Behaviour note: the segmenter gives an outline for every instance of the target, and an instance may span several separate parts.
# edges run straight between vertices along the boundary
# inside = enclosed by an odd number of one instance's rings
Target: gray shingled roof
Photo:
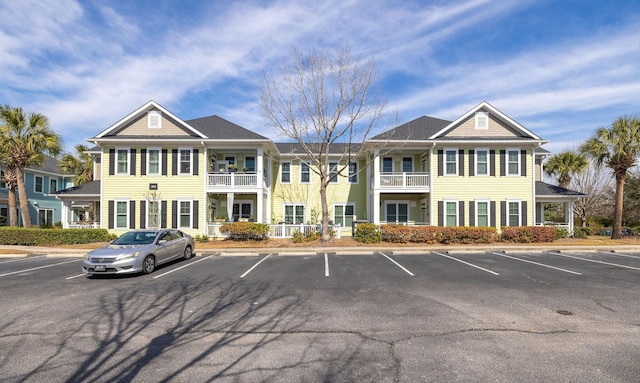
[[[50,194],[59,195],[65,195],[63,196],[70,195],[91,195],[100,196],[100,187],[101,183],[100,180],[95,180],[84,184],[61,190]]]
[[[426,140],[453,122],[432,117],[422,116],[383,133],[377,135],[372,138],[374,140]]]
[[[535,193],[537,197],[544,196],[567,197],[578,197],[585,196],[585,194],[556,186],[539,181],[535,181]]]
[[[281,154],[304,154],[305,152],[301,145],[296,142],[294,143],[275,143],[278,150]],[[345,153],[348,144],[344,143],[335,143],[330,146],[330,154],[340,154]],[[355,143],[351,145],[351,154],[357,154],[363,144]],[[313,148],[317,144],[309,144]]]
[[[264,140],[268,140],[268,138],[253,132],[218,116],[215,115],[207,117],[200,118],[184,121],[189,125],[202,133],[210,139],[228,139],[249,140],[253,139]]]

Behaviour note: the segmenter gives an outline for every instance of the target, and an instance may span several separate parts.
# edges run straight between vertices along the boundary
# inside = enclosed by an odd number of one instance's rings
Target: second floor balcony
[[[267,188],[269,184],[266,176],[261,177],[256,173],[246,173],[225,172],[221,173],[209,173],[207,180],[207,188],[210,190],[220,189],[227,192],[230,189],[252,189]]]
[[[393,172],[395,173],[381,173],[373,183],[375,188],[387,191],[413,191],[428,192],[430,188],[429,177],[429,173],[425,172],[405,172],[399,173]]]

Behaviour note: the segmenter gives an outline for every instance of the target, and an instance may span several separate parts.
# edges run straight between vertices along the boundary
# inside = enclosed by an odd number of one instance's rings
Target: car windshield
[[[151,244],[157,236],[157,232],[129,232],[124,234],[114,241],[113,244],[118,245],[142,245]]]

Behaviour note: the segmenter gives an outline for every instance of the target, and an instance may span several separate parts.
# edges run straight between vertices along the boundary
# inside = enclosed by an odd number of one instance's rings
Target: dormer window
[[[487,112],[476,112],[475,115],[475,129],[488,129],[488,125],[489,115]]]
[[[148,128],[153,129],[157,129],[161,128],[161,113],[158,111],[149,111],[147,115],[148,119]]]

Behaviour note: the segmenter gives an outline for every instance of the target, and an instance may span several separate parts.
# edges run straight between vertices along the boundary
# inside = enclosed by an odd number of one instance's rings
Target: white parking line
[[[498,256],[507,258],[515,260],[532,264],[544,267],[550,268],[556,270],[565,272],[577,275],[582,275],[581,273],[549,265],[536,262],[511,256],[504,254],[493,252],[488,252],[488,254],[492,254]]]
[[[271,254],[269,254],[259,261],[252,267],[239,277],[241,278],[245,277],[247,275],[259,265],[268,258],[268,257],[273,254],[269,253]]]
[[[615,266],[634,270],[640,271],[640,268],[625,265],[607,262],[595,260],[588,259],[584,258],[557,253],[547,252],[547,254],[550,254],[565,257],[584,261],[602,264]]]
[[[636,256],[632,255],[623,254],[611,252],[605,252],[599,251],[598,253],[606,255],[610,255],[622,257],[632,258],[636,259],[640,259],[640,256]]]
[[[436,252],[433,252],[433,254],[439,255],[459,262],[467,265],[481,270],[497,276],[500,274],[498,273],[493,271],[464,261],[448,255]]]
[[[411,276],[415,276],[414,274],[397,262],[385,254],[381,252],[378,254],[380,254],[386,258],[397,266]]]
[[[325,277],[329,277],[329,271],[328,254],[326,253],[324,253],[325,267]]]
[[[72,276],[65,278],[65,280],[69,280],[84,276],[88,275],[86,274],[82,273],[84,274],[80,274],[78,275]]]
[[[171,270],[153,277],[153,279],[156,279],[164,276],[174,272],[190,266],[198,263],[212,257],[212,255],[210,255],[208,256],[195,261],[191,262],[190,263],[177,268]]]
[[[81,261],[78,259],[73,259],[75,260],[66,261],[48,265],[31,268],[8,273],[0,274],[0,278],[1,277],[18,274],[31,271],[47,268],[63,264]]]
[[[36,256],[25,256],[24,258],[14,259],[4,261],[0,262],[0,264],[1,264],[24,261],[28,260],[42,258],[47,256],[45,255],[40,255]]]

